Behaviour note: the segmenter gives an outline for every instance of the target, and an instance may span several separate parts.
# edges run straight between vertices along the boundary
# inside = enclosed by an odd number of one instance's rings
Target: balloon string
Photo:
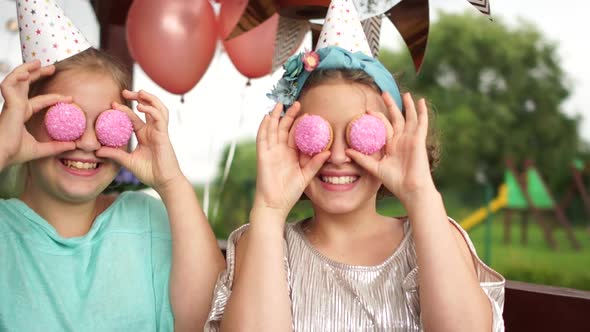
[[[205,185],[203,195],[203,209],[206,216],[208,217],[209,215],[210,198],[211,194],[210,190],[211,180],[212,179],[208,178],[205,183]],[[212,138],[210,141],[207,160],[211,160],[212,150],[213,152],[213,145],[214,141]]]
[[[179,129],[181,128],[182,124],[182,106],[184,106],[184,100],[181,101],[182,105],[179,108],[176,113],[177,121],[177,125]]]
[[[234,157],[237,143],[238,135],[244,121],[244,115],[246,107],[244,107],[247,88],[251,86],[251,82],[249,78],[240,96],[240,114],[236,132],[231,142],[226,161],[225,162],[223,175],[218,196],[213,212],[213,219],[216,219],[222,195],[224,191],[225,184],[226,184]]]

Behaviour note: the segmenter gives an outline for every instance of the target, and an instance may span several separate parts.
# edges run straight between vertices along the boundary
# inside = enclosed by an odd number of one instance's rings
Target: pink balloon
[[[230,34],[239,21],[248,3],[248,0],[227,0],[222,3],[219,14],[219,33],[222,40],[225,40]]]
[[[275,42],[278,26],[279,15],[275,14],[254,29],[242,34],[239,36],[223,42],[226,51],[232,62],[238,71],[243,75],[249,78],[256,78],[268,75],[272,70],[272,64],[275,47]],[[221,11],[223,13],[224,4],[229,3],[229,1],[225,1],[222,6]]]
[[[209,66],[215,51],[217,36],[217,24],[215,15],[212,7],[208,0],[134,0],[128,13],[126,29],[129,49],[131,54],[141,67],[151,79],[163,88],[172,93],[183,94],[193,88],[200,80]]]

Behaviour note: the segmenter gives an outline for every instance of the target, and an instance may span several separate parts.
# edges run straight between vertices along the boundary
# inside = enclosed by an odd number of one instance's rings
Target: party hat
[[[41,61],[42,66],[50,65],[75,55],[91,47],[91,45],[72,22],[64,13],[61,7],[53,0],[16,0],[23,63],[37,59]]]
[[[327,12],[323,27],[317,43],[316,50],[330,46],[338,46],[352,53],[360,51],[368,56],[372,56],[372,52],[368,43],[357,12],[354,6],[353,0],[332,0]]]

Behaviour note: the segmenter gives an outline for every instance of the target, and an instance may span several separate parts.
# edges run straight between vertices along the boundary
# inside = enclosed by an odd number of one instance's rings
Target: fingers
[[[57,103],[63,102],[64,103],[68,103],[72,101],[72,97],[68,96],[65,96],[57,94],[44,94],[46,95],[41,95],[34,97],[30,99],[30,103],[32,107],[33,113],[37,113],[39,111],[44,109]]]
[[[154,107],[141,104],[137,104],[137,110],[142,113],[146,114],[146,123],[154,125],[159,131],[167,132],[167,122],[164,118],[164,114]]]
[[[76,148],[76,144],[73,142],[64,142],[53,141],[49,142],[39,143],[34,146],[33,151],[33,155],[31,159],[38,159],[60,154],[67,151],[73,150]]]
[[[395,101],[393,99],[387,92],[383,92],[383,99],[390,115],[392,122],[394,135],[399,135],[403,132],[405,125],[405,120]]]
[[[130,164],[131,158],[131,154],[125,150],[116,148],[108,147],[103,146],[95,152],[96,156],[103,158],[107,158],[113,160],[120,165],[128,169],[131,169]]]
[[[120,104],[116,102],[113,102],[112,105],[113,108],[124,112],[128,115],[132,123],[133,128],[135,132],[140,131],[138,130],[142,129],[145,124],[145,123],[132,109],[127,106],[123,104]]]
[[[55,67],[52,65],[49,66],[42,67],[40,68],[35,70],[29,71],[30,75],[29,79],[29,83],[36,82],[39,78],[53,75],[55,71]]]
[[[257,148],[261,151],[268,149],[268,143],[267,138],[268,127],[270,120],[270,115],[266,114],[263,119],[261,123],[258,131],[256,140],[257,142]]]
[[[418,126],[417,131],[420,137],[424,139],[425,139],[428,133],[428,110],[425,99],[421,98],[418,102],[417,109],[417,116]]]
[[[374,176],[378,176],[378,167],[379,161],[371,157],[353,149],[348,148],[345,152],[355,162]]]
[[[279,126],[279,133],[278,142],[288,142],[290,130],[300,109],[300,102],[295,102],[287,111],[280,121]]]
[[[418,121],[417,120],[417,115],[415,105],[410,93],[405,93],[402,98],[404,103],[406,123],[405,126],[405,130],[412,133],[416,131]]]
[[[270,118],[268,128],[267,134],[268,136],[267,140],[269,145],[278,143],[278,128],[280,117],[283,107],[282,103],[277,103],[273,109],[270,114]]]
[[[306,186],[310,183],[313,178],[324,164],[329,158],[332,153],[328,150],[320,153],[312,157],[306,164],[302,169],[302,172],[305,180]]]
[[[138,102],[137,107],[136,107],[138,111],[146,115],[146,123],[153,125],[159,130],[167,132],[169,115],[168,110],[164,105],[157,97],[142,90],[135,92],[127,90],[123,90],[122,94],[125,99],[130,100],[134,100]],[[138,130],[142,128],[144,123],[139,117],[132,117],[132,122],[137,126]],[[130,112],[133,113],[128,107],[117,103],[119,105],[131,116]],[[140,122],[138,122],[138,118]]]
[[[167,123],[169,120],[169,111],[161,101],[155,96],[143,90],[136,92],[130,91],[125,89],[122,93],[123,97],[129,100],[134,100],[141,104],[154,107],[161,112],[163,116],[159,118],[163,118]]]

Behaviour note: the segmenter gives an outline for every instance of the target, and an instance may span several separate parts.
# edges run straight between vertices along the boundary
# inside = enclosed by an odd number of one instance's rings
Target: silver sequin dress
[[[404,227],[404,238],[394,253],[381,264],[374,266],[356,266],[339,263],[324,256],[309,243],[303,233],[301,223],[288,224],[285,231],[286,255],[285,259],[292,307],[293,327],[294,331],[422,331],[420,316],[417,258],[410,223],[406,221]],[[502,313],[504,301],[504,290],[505,278],[484,264],[478,257],[466,232],[452,220],[449,221],[461,231],[471,252],[481,286],[491,302],[493,311],[493,332],[504,331]],[[205,331],[219,331],[219,324],[231,291],[234,273],[235,259],[235,245],[249,225],[244,225],[229,236],[227,251],[227,270],[221,273],[215,288],[214,298]]]

